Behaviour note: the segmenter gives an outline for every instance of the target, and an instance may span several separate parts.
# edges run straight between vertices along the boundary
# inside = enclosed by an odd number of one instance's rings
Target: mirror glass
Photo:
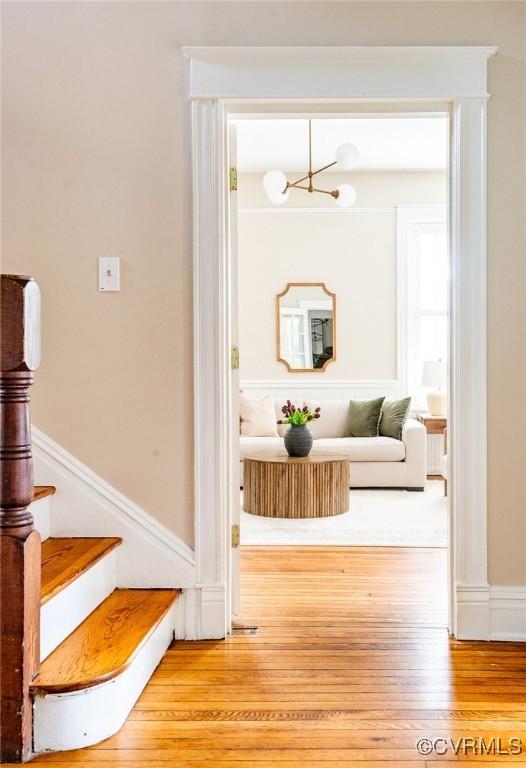
[[[323,283],[289,283],[284,291],[277,296],[278,346],[278,361],[284,363],[290,371],[323,371],[330,362],[335,359],[335,295],[328,290]]]

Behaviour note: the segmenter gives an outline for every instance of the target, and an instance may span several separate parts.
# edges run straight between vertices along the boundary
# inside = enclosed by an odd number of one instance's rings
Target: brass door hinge
[[[231,547],[234,549],[239,547],[240,543],[240,527],[237,523],[231,526]]]
[[[230,191],[237,191],[238,186],[237,185],[237,168],[233,167],[232,166],[229,170],[229,187]]]
[[[237,346],[233,346],[231,349],[231,369],[234,370],[238,370],[239,368],[239,350]]]

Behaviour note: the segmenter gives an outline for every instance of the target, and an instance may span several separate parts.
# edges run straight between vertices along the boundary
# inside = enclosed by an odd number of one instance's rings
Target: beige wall
[[[343,182],[352,183],[357,193],[356,205],[342,213],[328,196],[291,191],[288,202],[278,209],[269,202],[262,187],[262,173],[240,173],[238,182],[239,318],[241,379],[264,379],[289,380],[297,376],[276,360],[276,323],[275,296],[290,282],[324,282],[329,290],[336,294],[336,360],[322,373],[302,375],[317,379],[397,379],[396,204],[447,203],[447,175],[443,173],[388,173],[374,172],[346,174],[327,173],[321,187],[332,188]],[[328,210],[328,213],[293,211],[304,207]],[[290,173],[289,178],[298,178],[301,174]]]
[[[492,583],[526,584],[526,408],[526,258],[525,206],[526,148],[526,4],[501,2],[317,3],[3,2],[3,270],[35,274],[44,291],[44,360],[33,395],[34,420],[41,428],[191,543],[193,534],[192,459],[191,218],[189,123],[180,45],[499,44],[500,55],[490,63],[489,146],[489,273],[488,302],[490,575]],[[110,253],[123,259],[123,290],[120,295],[99,295],[96,290],[96,258]]]

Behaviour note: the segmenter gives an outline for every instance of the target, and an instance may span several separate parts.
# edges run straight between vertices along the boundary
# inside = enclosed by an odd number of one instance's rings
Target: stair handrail
[[[30,509],[33,493],[33,477],[29,407],[29,388],[33,382],[33,375],[40,362],[40,288],[33,278],[21,275],[1,274],[0,370],[0,655],[0,761],[5,762],[24,762],[32,757],[32,707],[30,685],[39,671],[40,587],[41,541]]]

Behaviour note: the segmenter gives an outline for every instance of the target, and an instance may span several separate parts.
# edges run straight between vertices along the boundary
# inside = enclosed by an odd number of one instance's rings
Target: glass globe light
[[[273,203],[277,205],[281,205],[287,201],[290,195],[290,191],[286,190],[284,193],[280,192],[276,194],[274,193],[271,194],[267,192],[268,199]]]
[[[347,184],[342,184],[337,186],[338,196],[335,200],[336,204],[340,207],[344,208],[352,206],[356,199],[356,191],[351,185]]]
[[[284,173],[278,170],[271,170],[264,175],[262,183],[264,188],[268,195],[274,194],[275,195],[282,193],[285,189],[287,184],[287,179]]]
[[[342,169],[347,170],[356,166],[360,156],[357,147],[351,143],[348,143],[341,145],[337,148],[335,157],[338,164]]]

